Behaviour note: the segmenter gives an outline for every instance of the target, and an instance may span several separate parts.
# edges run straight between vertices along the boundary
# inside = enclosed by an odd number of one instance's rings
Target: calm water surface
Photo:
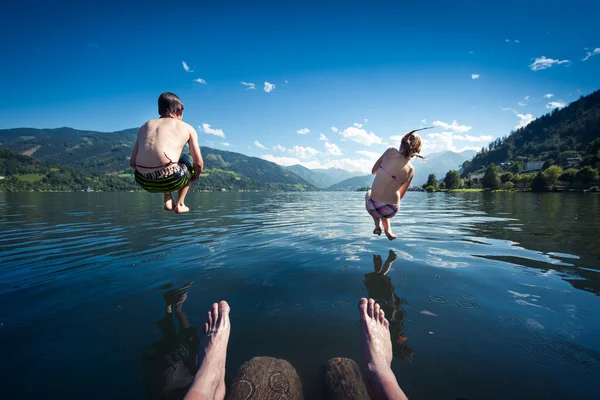
[[[591,194],[430,194],[409,192],[392,224],[400,238],[393,242],[372,235],[372,221],[363,208],[363,193],[197,193],[189,195],[190,214],[179,216],[161,210],[160,196],[144,193],[0,194],[0,373],[3,398],[147,398],[152,382],[158,382],[165,354],[184,354],[194,348],[193,327],[201,328],[210,303],[225,298],[231,305],[232,332],[228,355],[227,382],[232,380],[240,364],[254,356],[270,356],[288,359],[301,375],[306,399],[321,399],[321,365],[336,355],[360,360],[357,302],[362,295],[377,298],[391,320],[394,351],[393,369],[409,397],[416,399],[554,399],[595,397],[600,372],[600,196]],[[173,343],[168,335],[176,326],[166,318],[165,299],[178,298],[175,290],[184,285],[190,286],[182,308],[190,327]]]

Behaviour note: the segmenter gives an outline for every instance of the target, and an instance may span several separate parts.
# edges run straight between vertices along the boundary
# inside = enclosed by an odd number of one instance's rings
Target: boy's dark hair
[[[168,116],[170,113],[178,115],[183,113],[184,109],[183,103],[179,97],[173,93],[169,92],[164,92],[159,96],[158,101],[158,111],[161,116]]]

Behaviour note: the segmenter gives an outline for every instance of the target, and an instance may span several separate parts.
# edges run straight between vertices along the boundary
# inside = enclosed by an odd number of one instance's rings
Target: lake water
[[[192,282],[182,309],[191,327],[201,328],[210,303],[226,298],[231,306],[232,333],[228,352],[227,381],[231,381],[240,365],[254,356],[271,356],[290,360],[302,378],[306,399],[321,399],[321,367],[329,358],[340,356],[361,360],[356,303],[360,297],[375,297],[382,305],[391,323],[395,355],[392,368],[408,396],[415,399],[579,399],[595,397],[600,372],[600,196],[592,194],[471,193],[444,194],[408,193],[392,226],[400,238],[392,242],[372,234],[372,220],[364,210],[362,193],[192,193],[187,199],[192,212],[183,216],[161,210],[161,196],[141,193],[0,193],[0,373],[3,398],[147,398],[147,382],[157,382],[155,364],[166,345],[162,334],[168,331],[163,295]],[[385,275],[383,265],[392,250],[397,257]]]

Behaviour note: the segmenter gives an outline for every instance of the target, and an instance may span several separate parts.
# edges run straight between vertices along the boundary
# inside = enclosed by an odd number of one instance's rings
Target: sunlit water
[[[411,398],[480,399],[593,398],[600,375],[600,196],[589,194],[430,194],[409,192],[391,226],[400,237],[394,242],[372,235],[372,220],[364,210],[362,193],[194,193],[187,199],[192,212],[181,216],[161,211],[160,196],[144,193],[0,194],[0,370],[2,398],[147,398],[147,382],[157,382],[151,359],[164,333],[165,293],[193,281],[182,309],[192,327],[201,328],[210,303],[225,298],[231,305],[232,332],[228,355],[227,379],[230,383],[240,364],[254,356],[275,356],[292,362],[301,377],[306,399],[321,399],[321,367],[329,358],[340,356],[361,360],[356,303],[360,297],[375,297],[382,305],[391,323],[395,357],[392,366],[401,385]],[[385,262],[391,249],[397,257],[387,274],[383,274],[378,259]]]

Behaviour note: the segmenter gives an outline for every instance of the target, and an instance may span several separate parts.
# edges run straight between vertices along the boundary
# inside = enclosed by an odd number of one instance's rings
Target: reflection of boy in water
[[[390,325],[394,355],[399,358],[411,360],[414,351],[403,343],[406,339],[403,334],[401,322],[406,313],[401,307],[401,301],[396,295],[390,277],[386,276],[391,268],[392,264],[397,258],[396,254],[391,249],[387,259],[384,264],[380,255],[373,255],[374,268],[374,272],[365,275],[365,285],[368,291],[368,297],[374,298],[384,311]]]
[[[182,308],[183,303],[187,300],[187,291],[192,284],[187,284],[177,289],[169,291],[164,294],[166,309],[165,317],[157,322],[164,336],[165,337],[151,347],[151,353],[145,357],[144,362],[148,371],[149,387],[152,398],[168,399],[175,398],[182,398],[191,382],[198,368],[197,364],[199,341],[199,336],[196,328],[190,326]],[[173,316],[172,317],[174,307],[176,317],[179,322],[179,333],[177,333]]]

